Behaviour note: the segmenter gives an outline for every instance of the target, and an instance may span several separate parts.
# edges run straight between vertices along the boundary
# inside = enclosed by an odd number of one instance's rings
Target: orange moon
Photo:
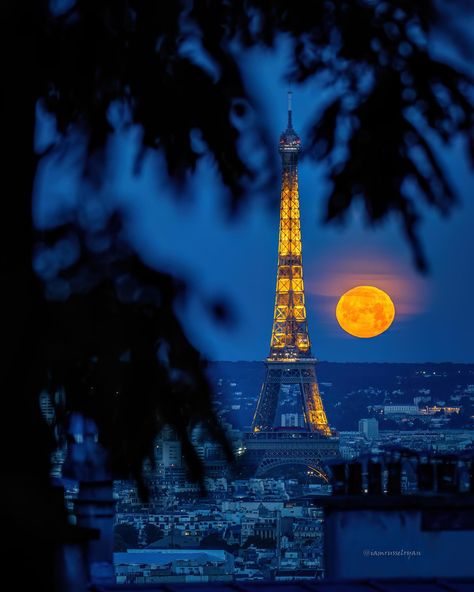
[[[381,334],[387,330],[393,322],[395,315],[395,307],[389,295],[384,291],[372,286],[357,286],[344,293],[339,300],[336,309],[336,317],[342,329],[353,336],[361,338],[371,338]]]

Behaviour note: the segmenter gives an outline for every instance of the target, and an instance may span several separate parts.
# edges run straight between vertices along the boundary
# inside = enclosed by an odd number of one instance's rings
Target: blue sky
[[[345,227],[341,228],[321,224],[328,188],[323,164],[304,159],[299,168],[303,248],[307,310],[313,353],[319,360],[412,362],[435,361],[474,362],[473,263],[474,249],[474,176],[463,156],[461,143],[457,142],[448,148],[438,149],[443,163],[461,201],[448,220],[425,208],[420,233],[431,267],[429,276],[421,276],[414,268],[409,248],[395,218],[374,229],[367,228],[360,210],[354,209]],[[106,182],[95,203],[121,205],[128,213],[127,231],[130,241],[148,264],[186,277],[196,291],[180,312],[191,338],[212,360],[261,360],[268,354],[273,311],[278,239],[278,209],[269,207],[269,201],[278,202],[279,182],[272,189],[273,195],[253,195],[237,218],[229,222],[223,207],[223,189],[209,160],[201,162],[184,195],[179,200],[167,177],[160,156],[148,156],[138,178],[132,172],[137,130],[132,130],[114,139],[110,148],[112,156]],[[281,45],[276,53],[255,51],[243,57],[250,91],[265,117],[263,124],[274,141],[276,158],[278,138],[286,123],[285,45]],[[373,339],[359,339],[348,335],[338,326],[334,313],[338,298],[349,288],[361,284],[372,284],[388,292],[394,301],[397,313],[394,323],[387,332]],[[42,163],[37,183],[36,216],[40,222],[50,216],[60,202],[77,203],[84,191],[73,164],[55,159]],[[308,122],[325,98],[318,86],[293,87],[294,126],[304,140]],[[231,327],[215,325],[206,314],[203,299],[216,296],[227,300],[235,311],[236,323]]]

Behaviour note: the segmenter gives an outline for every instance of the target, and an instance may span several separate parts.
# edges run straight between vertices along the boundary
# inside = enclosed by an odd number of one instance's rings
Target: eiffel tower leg
[[[275,383],[269,383],[266,379],[262,386],[262,387],[252,425],[252,431],[256,432],[264,430],[271,430],[274,426],[275,416],[277,407],[280,388],[280,385]]]
[[[318,431],[326,435],[330,435],[330,431],[318,387],[316,381],[311,383],[305,383],[301,385],[303,393],[303,397],[308,426],[311,431]]]

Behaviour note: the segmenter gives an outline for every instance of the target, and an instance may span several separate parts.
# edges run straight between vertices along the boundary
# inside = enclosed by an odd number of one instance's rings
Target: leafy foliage
[[[145,542],[146,545],[150,545],[156,541],[162,539],[164,536],[164,532],[162,529],[151,523],[147,523],[144,528]]]
[[[298,2],[248,0],[237,2],[202,0],[160,3],[143,0],[80,0],[60,4],[51,12],[45,0],[38,2],[27,27],[38,66],[30,82],[32,95],[55,118],[60,139],[47,150],[60,151],[64,137],[77,132],[88,141],[84,173],[99,184],[105,169],[107,139],[113,130],[111,110],[122,110],[122,125],[142,126],[142,151],[136,165],[149,148],[163,151],[171,178],[182,184],[203,154],[211,154],[229,194],[231,211],[242,203],[250,183],[260,176],[238,147],[245,130],[239,119],[249,99],[240,68],[239,51],[260,45],[273,46],[279,35],[285,35],[293,47],[289,75],[296,83],[314,79],[332,88],[334,97],[312,125],[307,149],[315,159],[326,158],[332,188],[327,204],[327,221],[342,221],[357,198],[363,201],[369,220],[376,222],[394,212],[400,215],[420,269],[427,265],[416,233],[420,198],[443,213],[450,211],[456,198],[433,148],[431,135],[445,143],[463,133],[474,156],[472,79],[452,66],[431,58],[428,44],[431,28],[441,23],[435,0],[344,0],[319,2],[313,11]],[[210,390],[204,375],[204,362],[186,338],[175,312],[175,302],[184,293],[182,283],[165,274],[152,273],[138,258],[121,250],[120,225],[111,224],[102,229],[105,248],[91,247],[90,235],[77,224],[46,231],[40,250],[64,240],[77,240],[81,253],[53,276],[45,277],[47,302],[34,293],[32,311],[43,320],[21,339],[41,346],[30,390],[65,385],[69,410],[79,408],[97,419],[101,441],[110,449],[113,472],[139,477],[143,459],[150,455],[153,438],[165,422],[177,429],[194,476],[201,474],[200,462],[189,441],[189,426],[200,420],[226,445],[211,409]],[[22,205],[22,233],[28,234],[24,221],[29,200]],[[32,144],[33,128],[22,140],[24,147]],[[205,148],[196,148],[195,135],[201,136]],[[19,9],[19,22],[28,14]],[[214,306],[217,316],[222,316],[220,306]]]
[[[154,465],[154,441],[163,425],[171,426],[181,441],[191,478],[202,481],[203,465],[189,438],[194,424],[204,425],[210,436],[221,443],[230,461],[232,452],[212,409],[211,388],[205,374],[205,361],[188,340],[174,310],[176,302],[183,294],[185,286],[167,274],[154,272],[143,265],[138,258],[115,242],[100,253],[88,251],[86,235],[79,234],[77,225],[71,225],[67,233],[63,227],[58,230],[70,244],[79,244],[80,257],[46,282],[46,290],[54,299],[45,303],[44,309],[40,368],[44,370],[42,387],[53,392],[63,386],[67,399],[67,409],[79,411],[97,422],[101,443],[110,452],[110,467],[115,478],[134,476],[143,494],[147,493],[141,476],[145,457]],[[46,241],[37,245],[37,260],[44,257],[50,247]],[[118,232],[112,219],[101,231],[111,236]],[[49,241],[55,245],[55,233],[49,233]],[[59,417],[59,424],[64,425],[67,417]]]
[[[73,123],[88,132],[90,153],[102,148],[111,129],[108,116],[111,103],[120,100],[129,107],[132,121],[143,126],[143,146],[163,149],[171,175],[182,180],[201,155],[192,145],[191,132],[198,130],[217,163],[223,182],[230,188],[234,207],[245,193],[246,184],[257,175],[236,148],[242,134],[233,117],[248,98],[240,70],[238,56],[238,47],[272,46],[280,33],[288,36],[292,47],[291,78],[298,83],[314,78],[332,89],[335,96],[312,125],[307,148],[314,158],[327,160],[332,188],[327,204],[326,221],[342,221],[356,198],[363,201],[369,220],[376,222],[395,212],[399,213],[420,269],[427,265],[415,230],[420,208],[414,204],[421,198],[444,214],[450,210],[456,198],[429,139],[433,134],[445,144],[457,134],[464,134],[474,162],[473,79],[466,74],[429,56],[429,41],[433,27],[442,25],[443,14],[435,0],[383,0],[326,0],[310,11],[297,2],[249,0],[237,3],[205,0],[161,4],[127,0],[78,1],[67,11],[48,22],[42,54],[46,66],[40,91],[47,109],[56,115],[60,132],[66,132]],[[189,48],[193,44],[205,56],[210,65],[198,63]],[[466,2],[458,2],[459,9],[467,10]]]
[[[142,149],[136,166],[149,148],[162,151],[174,182],[183,184],[204,153],[210,154],[229,193],[229,209],[235,212],[261,174],[238,148],[247,130],[242,114],[250,101],[240,68],[239,51],[263,44],[269,47],[283,34],[292,47],[289,77],[296,82],[314,80],[331,88],[333,99],[315,119],[306,142],[310,155],[327,162],[332,188],[327,204],[327,221],[342,221],[356,199],[363,200],[369,220],[378,221],[395,212],[400,215],[420,268],[425,264],[416,229],[422,200],[442,213],[451,210],[456,198],[434,150],[432,139],[445,143],[463,134],[466,148],[474,155],[472,79],[452,66],[431,58],[428,38],[434,25],[449,30],[449,21],[438,12],[436,0],[325,0],[310,7],[303,2],[244,0],[237,2],[210,0],[155,2],[144,0],[38,0],[32,3],[7,0],[2,7],[2,136],[6,152],[2,164],[4,186],[11,189],[4,200],[0,243],[3,346],[1,369],[5,419],[2,440],[5,499],[3,521],[8,531],[10,572],[23,574],[24,585],[37,586],[38,573],[45,589],[53,589],[52,557],[65,532],[63,500],[52,499],[48,468],[52,439],[41,417],[37,398],[42,389],[66,385],[67,412],[79,409],[96,419],[102,443],[110,450],[112,470],[119,475],[138,475],[161,425],[171,423],[182,438],[189,464],[197,477],[202,470],[188,440],[192,422],[203,421],[220,438],[204,373],[205,363],[186,338],[175,312],[175,302],[185,294],[183,284],[169,275],[152,273],[139,259],[122,249],[120,224],[106,224],[96,235],[76,222],[45,232],[39,245],[32,221],[32,193],[38,160],[47,153],[61,155],[68,138],[84,137],[88,148],[83,171],[96,184],[102,180],[107,163],[107,141],[113,129],[114,109],[123,126],[135,124],[142,128]],[[55,118],[60,138],[38,153],[33,152],[37,102]],[[80,253],[48,274],[48,265],[40,265],[43,251],[57,250],[64,254],[75,240]],[[473,57],[458,34],[455,40],[467,61]],[[455,8],[468,11],[470,0],[456,0]],[[215,305],[215,316],[222,317],[222,306]]]
[[[276,547],[276,543],[275,539],[269,538],[264,538],[256,535],[252,535],[248,537],[243,545],[243,548],[247,548],[253,545],[257,548],[264,549],[273,549]]]
[[[116,525],[114,529],[114,533],[116,540],[118,546],[123,546],[123,542],[126,546],[126,550],[128,548],[138,548],[138,530],[131,524],[125,523],[121,523]]]
[[[206,549],[221,549],[233,553],[239,548],[238,545],[229,545],[222,537],[219,533],[210,533],[202,538],[199,544],[199,548]]]

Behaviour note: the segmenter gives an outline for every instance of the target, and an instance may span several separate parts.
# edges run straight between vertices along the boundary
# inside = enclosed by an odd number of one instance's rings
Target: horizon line
[[[460,365],[474,365],[474,361],[470,362],[448,361],[408,361],[347,361],[325,360],[317,360],[316,363],[354,364],[403,364],[418,365],[422,364],[441,365],[445,364]],[[208,362],[213,363],[265,363],[265,359],[249,360],[240,359],[240,360],[207,359]]]

